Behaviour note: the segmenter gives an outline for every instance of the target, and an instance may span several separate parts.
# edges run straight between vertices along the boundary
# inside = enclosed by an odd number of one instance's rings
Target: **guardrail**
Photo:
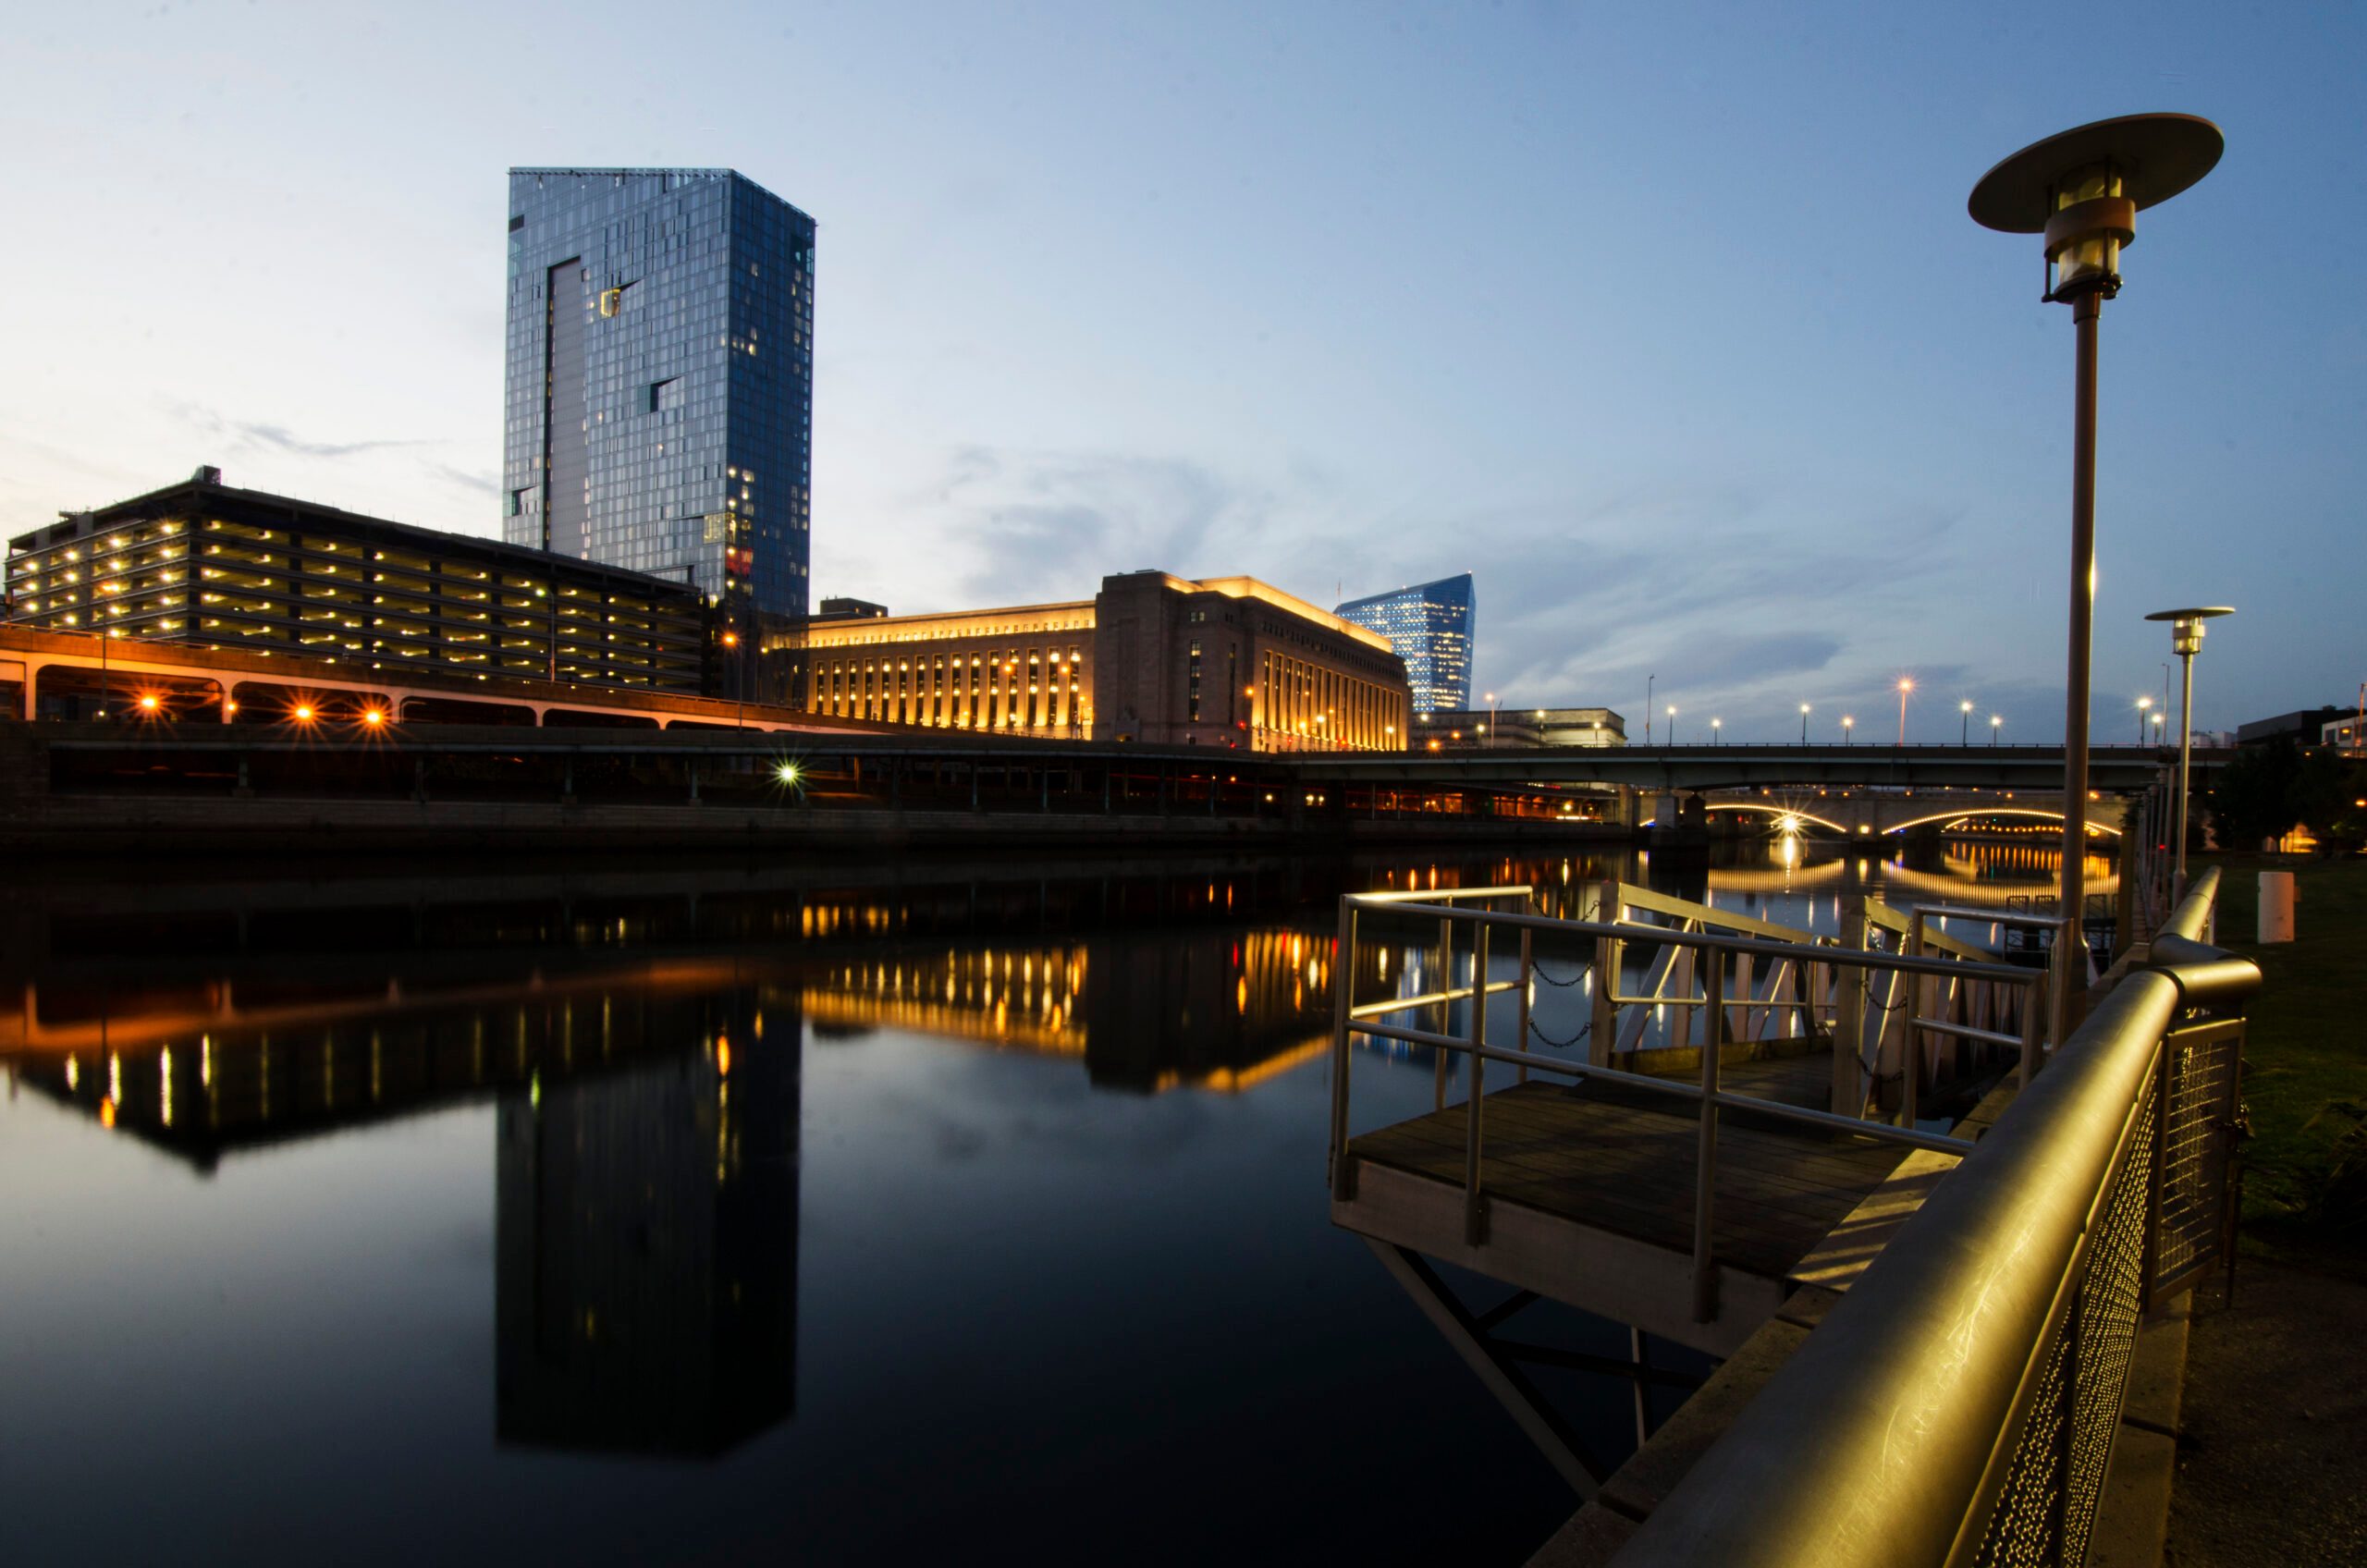
[[[2150,1304],[2186,1286],[2230,1246],[2226,1175],[2238,1102],[2244,1008],[2260,985],[2257,966],[2202,944],[2218,889],[2216,869],[2203,872],[2154,938],[2147,968],[2129,973],[1930,1198],[1615,1558],[1622,1566],[1714,1563],[1788,1568],[2082,1562],[2119,1424],[2139,1321]]]
[[[1354,1198],[1355,1162],[1348,1156],[1354,1035],[1429,1047],[1438,1052],[1436,1098],[1443,1109],[1448,1059],[1468,1061],[1464,1183],[1466,1240],[1476,1246],[1486,1239],[1485,1136],[1486,1068],[1490,1061],[1514,1066],[1524,1082],[1531,1072],[1630,1086],[1696,1107],[1698,1132],[1691,1247],[1695,1320],[1707,1323],[1716,1316],[1716,1270],[1711,1242],[1720,1109],[1738,1109],[1828,1132],[1845,1132],[1908,1147],[1963,1154],[1974,1145],[1956,1137],[1726,1090],[1719,1082],[1731,1006],[1761,1007],[1748,986],[1752,963],[1831,969],[1985,984],[2020,993],[2022,1033],[2011,1037],[1939,1018],[1917,1019],[1919,1027],[2005,1040],[2034,1061],[2042,1005],[2042,972],[1971,959],[1971,947],[1944,957],[1614,921],[1565,920],[1528,913],[1534,890],[1518,886],[1456,890],[1349,895],[1341,900],[1334,1010],[1329,1171],[1336,1201]],[[1689,1083],[1609,1066],[1597,1038],[1597,1060],[1582,1061],[1530,1051],[1527,1017],[1539,937],[1592,947],[1597,1029],[1606,1009],[1625,1005],[1698,1009],[1701,1021],[1698,1082]],[[1364,919],[1380,913],[1438,921],[1436,974],[1426,990],[1358,1003],[1353,994]],[[1662,944],[1651,991],[1627,996],[1619,991],[1625,943]],[[1520,1050],[1488,1043],[1488,996],[1515,992]],[[1517,937],[1518,963],[1514,979],[1490,979],[1490,944],[1499,932]],[[1469,926],[1470,980],[1456,984],[1454,930]],[[1603,894],[1612,913],[1657,898],[1613,885]],[[1434,1029],[1381,1022],[1388,1016],[1435,1009]],[[1450,1034],[1453,1005],[1468,1002],[1466,1035]],[[1685,910],[1773,930],[1780,928],[1686,904]],[[1949,939],[1916,922],[1916,936],[1935,947]],[[1517,911],[1473,907],[1507,900],[1519,900]],[[1671,973],[1685,976],[1679,996],[1665,990]],[[1812,1006],[1813,992],[1790,1006]]]

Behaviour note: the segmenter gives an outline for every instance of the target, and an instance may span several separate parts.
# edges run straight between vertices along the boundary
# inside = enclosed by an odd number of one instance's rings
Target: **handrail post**
[[[1929,976],[1905,976],[1908,1002],[1906,1023],[1902,1031],[1902,1083],[1899,1124],[1912,1129],[1918,1122],[1923,1032],[1916,1025],[1916,1019],[1930,1016]],[[1918,907],[1910,914],[1906,951],[1908,956],[1924,957],[1924,913]]]
[[[1861,966],[1835,964],[1833,990],[1834,1011],[1831,1110],[1835,1114],[1863,1119],[1866,1098],[1861,1062],[1867,1002],[1870,989],[1870,972]],[[1844,905],[1839,936],[1840,945],[1863,950],[1869,946],[1870,926],[1864,894],[1853,895]]]
[[[1533,986],[1533,932],[1525,927],[1520,931],[1518,955],[1518,986],[1516,1010],[1517,1047],[1525,1056],[1530,1048],[1532,992]],[[1526,1084],[1529,1078],[1525,1060],[1516,1070],[1516,1083]],[[1533,889],[1524,900],[1529,913],[1534,913],[1536,902]]]
[[[1614,997],[1620,983],[1625,943],[1617,938],[1605,937],[1597,938],[1593,996],[1588,1060],[1590,1065],[1609,1067],[1617,1030],[1617,1006]],[[1603,925],[1618,925],[1625,913],[1616,879],[1606,879],[1600,884],[1598,895],[1597,919]]]
[[[1490,945],[1489,927],[1485,922],[1476,922],[1473,944],[1474,969],[1469,1038],[1474,1049],[1469,1053],[1466,1085],[1466,1210],[1465,1237],[1466,1245],[1478,1246],[1485,1241],[1485,1215],[1481,1193],[1482,1109],[1485,1059],[1478,1049],[1485,1045],[1487,997],[1487,966]]]
[[[1347,1201],[1354,1196],[1354,1179],[1346,1151],[1352,1050],[1349,1028],[1358,924],[1358,911],[1344,897],[1340,903],[1339,928],[1340,954],[1333,970],[1334,988],[1331,1118],[1329,1152],[1331,1189],[1334,1201]]]
[[[2026,1089],[2041,1065],[2044,1023],[2050,1010],[2049,980],[2044,971],[2041,971],[2039,976],[2026,991],[2023,1006],[2022,1028],[2023,1043],[2017,1072],[2017,1090]]]
[[[1694,1227],[1693,1286],[1693,1321],[1707,1324],[1715,1317],[1718,1306],[1711,1236],[1716,1162],[1717,1102],[1723,997],[1723,962],[1722,954],[1710,950],[1704,969],[1705,996],[1711,1023],[1701,1048],[1699,1120]]]
[[[1451,918],[1441,917],[1439,924],[1438,959],[1440,976],[1437,989],[1440,997],[1437,1034],[1446,1035],[1451,1032],[1451,1016],[1453,995],[1453,952]],[[1434,1110],[1444,1109],[1448,1068],[1444,1051],[1434,1052]]]

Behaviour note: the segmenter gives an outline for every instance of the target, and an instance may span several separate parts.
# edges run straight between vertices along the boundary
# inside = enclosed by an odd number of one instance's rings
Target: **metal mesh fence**
[[[2167,1114],[2163,1132],[2161,1205],[2155,1270],[2156,1284],[2171,1286],[2215,1257],[2225,1218],[2231,1140],[2225,1126],[2235,1102],[2235,1078],[2243,1046],[2240,1022],[2207,1025],[2199,1030],[2173,1032],[2165,1044],[2171,1060]]]
[[[2142,1301],[2144,1245],[2155,1121],[2154,1096],[2148,1095],[2141,1104],[2069,1306],[2043,1354],[2042,1369],[1975,1561],[1983,1565],[2053,1564],[2083,1561],[2119,1420]]]

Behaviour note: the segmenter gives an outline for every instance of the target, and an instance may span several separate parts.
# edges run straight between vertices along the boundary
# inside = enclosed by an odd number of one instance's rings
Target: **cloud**
[[[443,440],[428,438],[380,439],[339,442],[325,441],[301,436],[282,425],[259,422],[226,420],[215,411],[183,403],[173,410],[186,423],[205,435],[229,442],[232,451],[271,451],[305,458],[339,459],[372,451],[444,445]]]

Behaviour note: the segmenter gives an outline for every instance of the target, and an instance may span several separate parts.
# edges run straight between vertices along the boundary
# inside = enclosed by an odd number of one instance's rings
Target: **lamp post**
[[[1656,680],[1656,674],[1650,674],[1648,678],[1648,694],[1645,708],[1647,718],[1647,728],[1646,743],[1648,747],[1651,744],[1651,732],[1653,721],[1652,692],[1653,684]]]
[[[1841,717],[1841,724],[1845,748],[1850,743],[1850,733],[1854,726],[1854,716],[1846,715]]]
[[[1713,747],[1719,743],[1719,731],[1722,727],[1722,718],[1713,717],[1711,722],[1711,728],[1712,734],[1712,741]]]
[[[1673,704],[1666,707],[1665,714],[1667,720],[1665,743],[1674,746],[1675,742],[1675,720],[1678,709]]]
[[[1492,692],[1487,692],[1484,699],[1490,704],[1490,717],[1489,730],[1490,738],[1488,743],[1489,748],[1492,749],[1496,742],[1494,737],[1500,726],[1497,711],[1498,702],[1497,695]]]
[[[2117,295],[2120,251],[2133,241],[2135,213],[2180,193],[2209,173],[2223,153],[2224,139],[2216,126],[2197,116],[2156,113],[2100,121],[2062,132],[2014,153],[1982,177],[1968,198],[1968,214],[1982,227],[2005,232],[2042,235],[2047,301],[2069,303],[2076,335],[2074,426],[2060,910],[2075,935],[2081,931],[2089,765],[2090,668],[2094,577],[2094,456],[2099,316],[2103,300]],[[2076,1017],[2067,980],[2058,990],[2058,1042]]]
[[[2156,612],[2146,617],[2148,620],[2172,622],[2174,652],[2181,661],[2181,734],[2178,761],[2175,866],[2173,899],[2184,896],[2187,878],[2188,815],[2190,791],[2190,761],[2192,680],[2193,661],[2202,643],[2205,620],[2235,613],[2231,606],[2192,607]]]
[[[1801,717],[1801,743],[1805,746],[1808,742],[1808,725],[1812,704],[1802,703],[1799,707]]]
[[[1993,715],[1990,721],[1992,731],[1992,743],[1993,747],[1998,743],[1998,733],[2004,721],[2002,716]]]
[[[1897,744],[1903,748],[1905,741],[1905,729],[1907,700],[1913,689],[1913,680],[1909,678],[1902,678],[1896,685],[1899,695],[1899,718]]]
[[[1960,701],[1960,746],[1968,745],[1968,718],[1974,705],[1969,700]]]
[[[2137,716],[2137,744],[2142,746],[2148,716],[2152,704],[2152,696],[2140,696],[2134,703]]]

